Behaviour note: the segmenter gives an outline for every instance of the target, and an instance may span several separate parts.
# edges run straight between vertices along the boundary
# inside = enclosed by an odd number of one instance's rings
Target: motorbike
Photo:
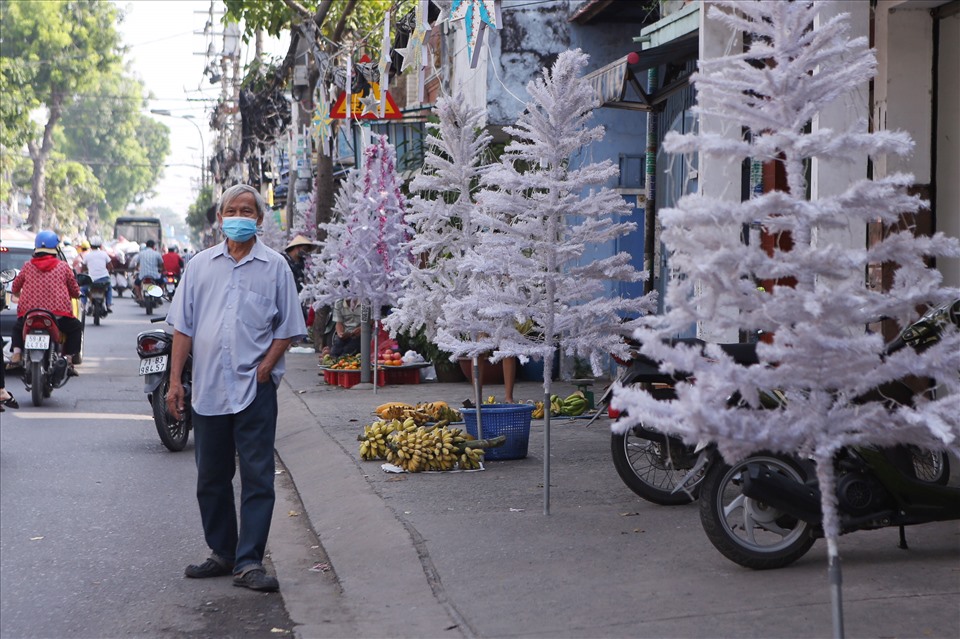
[[[614,466],[624,484],[643,499],[661,505],[681,505],[690,503],[696,498],[711,458],[701,454],[697,447],[686,444],[677,436],[655,430],[639,424],[622,434],[613,434],[611,438],[611,450]],[[689,378],[688,374],[678,372],[673,374],[662,373],[657,362],[639,353],[637,349],[632,346],[629,360],[617,360],[626,367],[617,380],[622,386],[640,386],[658,400],[664,401],[676,399],[675,384]],[[721,348],[739,364],[752,365],[758,362],[755,343],[736,343],[732,344],[719,344]],[[704,347],[707,343],[695,338],[679,338],[671,341]],[[614,385],[610,386],[598,402],[601,406],[609,402]],[[735,405],[738,401],[738,397],[730,397],[729,402]]]
[[[89,305],[87,314],[93,318],[93,322],[95,326],[99,326],[102,318],[107,317],[106,298],[106,293],[111,284],[103,282],[95,282],[86,274],[79,274],[76,276],[79,284],[86,287],[87,291],[86,295]]]
[[[112,283],[117,297],[123,297],[123,293],[127,290],[131,289],[131,287],[128,275],[125,270],[119,270],[115,269],[111,275]]]
[[[182,451],[186,446],[192,426],[190,404],[192,381],[192,356],[188,355],[181,377],[185,393],[185,408],[178,421],[166,409],[166,397],[169,389],[170,373],[170,361],[172,349],[173,337],[171,333],[162,329],[150,329],[137,335],[137,352],[140,358],[139,375],[144,377],[144,391],[151,406],[155,424],[159,437],[166,448],[173,452]],[[165,318],[154,318],[153,323],[164,321]]]
[[[146,315],[152,315],[155,307],[159,306],[165,290],[159,286],[157,281],[151,277],[143,277],[141,281],[141,305],[146,309]]]
[[[169,301],[172,301],[179,282],[179,275],[169,271],[166,271],[163,276],[164,283],[163,288],[164,297]]]
[[[706,473],[700,487],[700,514],[703,527],[710,541],[724,556],[738,564],[753,569],[775,569],[789,565],[804,555],[818,538],[823,537],[820,489],[814,463],[803,457],[762,452],[729,465],[717,460]],[[904,526],[960,519],[960,488],[946,485],[949,479],[949,458],[944,451],[923,450],[915,446],[880,447],[863,445],[843,448],[834,456],[836,500],[841,534],[897,526],[900,530],[900,548],[907,548]],[[960,299],[931,309],[921,319],[907,327],[885,350],[889,354],[907,346],[919,348],[936,340],[947,321],[960,326]],[[870,396],[889,398],[899,402],[909,402],[916,392],[904,383],[877,388]]]
[[[61,353],[65,337],[58,328],[55,314],[43,309],[31,309],[24,316],[23,334],[24,348],[24,363],[22,377],[25,387],[30,391],[33,405],[37,407],[41,406],[44,398],[50,397],[53,389],[62,387],[70,379],[67,373],[68,363]]]

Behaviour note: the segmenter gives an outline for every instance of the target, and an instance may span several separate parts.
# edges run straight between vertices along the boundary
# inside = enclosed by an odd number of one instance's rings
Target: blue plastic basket
[[[488,404],[482,406],[482,426],[484,439],[502,435],[506,437],[505,445],[485,450],[485,460],[504,460],[521,459],[527,457],[531,418],[535,406],[528,404]],[[460,410],[463,416],[467,432],[477,438],[476,409],[465,408]]]

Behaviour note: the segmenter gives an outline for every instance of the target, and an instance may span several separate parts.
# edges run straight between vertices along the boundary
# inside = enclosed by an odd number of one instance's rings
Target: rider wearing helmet
[[[86,253],[83,258],[84,269],[96,284],[106,284],[106,309],[108,313],[112,313],[112,289],[110,275],[112,269],[111,258],[107,252],[102,249],[102,240],[98,237],[93,237],[90,241],[91,250]],[[86,305],[86,287],[82,287],[81,301]]]
[[[75,273],[79,274],[79,273],[83,272],[83,262],[85,254],[91,249],[90,241],[84,240],[79,244],[77,254],[71,262],[71,266]]]
[[[35,239],[35,249],[32,259],[25,263],[21,271],[12,282],[11,290],[14,295],[19,295],[18,306],[18,318],[14,326],[11,342],[13,353],[7,368],[12,369],[22,366],[23,333],[24,317],[29,310],[44,309],[56,316],[59,329],[66,337],[64,355],[68,362],[68,375],[76,375],[72,362],[82,345],[82,323],[73,315],[72,298],[80,298],[80,290],[71,268],[58,258],[59,237],[52,231],[45,230],[38,233]]]

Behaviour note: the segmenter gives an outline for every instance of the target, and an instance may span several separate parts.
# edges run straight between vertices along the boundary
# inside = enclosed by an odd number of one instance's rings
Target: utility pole
[[[195,116],[191,114],[179,115],[172,114],[168,109],[151,109],[150,113],[157,115],[185,120],[191,123],[196,129],[200,138],[201,164],[201,177],[200,182],[201,190],[206,187],[206,173],[205,146],[201,127],[195,121]]]

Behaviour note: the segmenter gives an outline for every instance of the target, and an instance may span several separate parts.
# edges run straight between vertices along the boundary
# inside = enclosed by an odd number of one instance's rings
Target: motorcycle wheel
[[[41,362],[30,362],[31,397],[34,407],[41,407],[45,395],[44,390],[45,382]]]
[[[691,468],[677,467],[676,463],[680,457],[696,457],[690,448],[680,442],[663,435],[656,439],[646,437],[634,428],[624,434],[613,434],[611,440],[611,451],[615,468],[624,484],[643,499],[661,505],[682,505],[690,503],[697,497],[702,477],[687,491],[671,492],[687,474]]]
[[[189,436],[189,412],[182,416],[180,420],[174,420],[166,409],[166,397],[169,386],[169,380],[165,379],[152,395],[152,406],[154,419],[158,434],[165,447],[172,452],[182,451],[186,446]]]
[[[153,298],[149,296],[145,296],[144,302],[144,306],[146,310],[146,315],[152,315],[153,311],[154,303]]]
[[[98,305],[94,305],[93,322],[95,326],[99,326],[101,317],[100,313],[100,309]]]
[[[915,475],[918,480],[943,486],[947,485],[950,477],[950,468],[949,459],[946,452],[923,449],[916,446],[909,446]]]
[[[721,463],[714,464],[708,471],[701,485],[700,512],[702,525],[710,541],[725,557],[742,566],[758,570],[775,569],[787,566],[802,557],[814,543],[810,525],[764,503],[747,497],[742,493],[741,480],[748,463],[761,463],[768,469],[803,482],[805,477],[801,467],[788,458],[762,454],[744,459],[732,466]]]

